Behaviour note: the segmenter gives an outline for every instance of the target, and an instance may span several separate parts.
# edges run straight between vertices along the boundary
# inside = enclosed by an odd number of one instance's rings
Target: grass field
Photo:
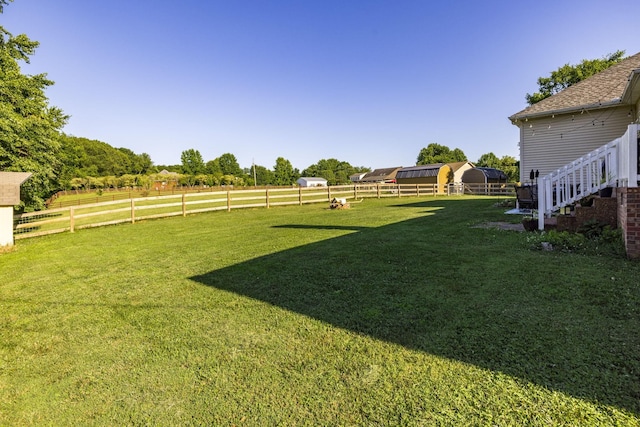
[[[0,254],[0,425],[536,425],[640,425],[640,263],[611,257],[531,250],[525,233],[471,227],[487,221],[516,220],[494,206],[495,198],[445,198],[367,199],[348,210],[328,210],[324,204],[270,209],[244,209],[114,226],[19,241],[14,250]]]

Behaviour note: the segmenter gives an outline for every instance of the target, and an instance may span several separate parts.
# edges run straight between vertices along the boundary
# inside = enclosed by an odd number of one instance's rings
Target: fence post
[[[131,223],[134,224],[135,222],[135,199],[131,199]]]
[[[186,217],[186,195],[184,192],[182,195],[182,216],[185,217]]]
[[[419,197],[420,192],[419,188],[419,184],[416,184],[416,197]]]
[[[266,192],[265,197],[266,208],[267,208],[271,207],[269,205],[269,190],[268,188],[264,191]]]
[[[381,196],[380,183],[377,183],[377,198],[379,199]]]
[[[301,207],[302,203],[302,187],[298,187],[299,191],[299,195],[298,193],[299,199],[299,204]]]
[[[357,184],[354,184],[354,199],[357,200]]]
[[[70,207],[70,232],[73,233],[74,233],[75,229],[75,225],[74,210],[74,206]]]
[[[231,210],[231,195],[230,190],[227,190],[227,211],[230,212]]]
[[[330,186],[327,186],[328,201],[331,202],[332,198],[331,200],[331,191]]]

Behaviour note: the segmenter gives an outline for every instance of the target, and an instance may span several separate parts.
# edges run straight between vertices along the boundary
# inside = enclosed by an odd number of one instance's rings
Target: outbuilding
[[[453,169],[449,165],[441,163],[436,164],[422,165],[417,166],[402,168],[396,173],[396,180],[398,184],[431,184],[436,185],[436,191],[439,193],[445,193],[447,184],[453,182],[454,174]]]
[[[374,183],[395,183],[396,176],[397,172],[402,168],[400,167],[392,167],[388,168],[379,168],[365,174],[359,181],[361,183],[371,184]]]
[[[447,163],[447,165],[451,167],[454,175],[453,180],[454,183],[461,183],[463,174],[468,170],[472,169],[475,165],[467,160],[463,162],[459,162]]]
[[[299,186],[302,187],[327,187],[327,180],[323,178],[319,177],[301,177],[296,181]]]
[[[356,173],[349,176],[349,178],[351,182],[356,183],[360,182],[365,175],[366,177],[367,172],[363,172],[359,173]]]
[[[32,175],[28,172],[0,172],[0,247],[5,246],[11,246],[14,244],[13,231],[13,216],[14,206],[20,205],[20,185]]]
[[[506,183],[508,179],[507,175],[502,171],[498,169],[485,167],[476,167],[465,171],[462,177],[462,182],[466,184],[493,184]]]

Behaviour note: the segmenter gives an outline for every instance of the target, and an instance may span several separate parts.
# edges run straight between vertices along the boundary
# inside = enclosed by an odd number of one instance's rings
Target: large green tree
[[[55,185],[56,169],[60,164],[57,157],[60,149],[60,130],[69,118],[58,108],[50,105],[44,91],[54,83],[45,74],[27,75],[21,72],[20,63],[28,63],[39,44],[23,34],[15,36],[0,25],[0,171],[15,171],[32,172],[32,177],[22,185],[23,209],[32,210],[44,208],[44,200],[53,192]],[[9,1],[0,0],[0,14]]]
[[[574,65],[566,64],[551,72],[550,77],[540,77],[537,81],[539,87],[539,91],[532,94],[526,94],[525,98],[528,104],[532,105],[567,88],[572,85],[608,68],[613,65],[621,61],[624,57],[625,51],[619,50],[600,59],[587,60],[583,60],[578,64]]]
[[[499,169],[501,165],[500,159],[492,152],[482,154],[476,163],[476,167],[483,167],[494,168]]]
[[[329,185],[350,184],[349,176],[356,173],[369,171],[371,169],[364,167],[355,167],[347,162],[338,160],[333,158],[328,159],[322,159],[315,164],[311,165],[302,171],[302,176],[311,177],[321,177],[326,179]]]
[[[149,154],[143,153],[139,155],[135,153],[131,150],[127,148],[122,147],[116,149],[124,154],[128,157],[127,165],[128,173],[141,174],[147,174],[151,169],[153,163]]]
[[[225,153],[216,159],[218,163],[223,175],[231,175],[237,177],[242,177],[244,173],[238,162],[234,154],[229,153]]]
[[[467,160],[466,156],[462,150],[458,148],[451,150],[449,147],[435,143],[431,143],[426,147],[421,149],[417,158],[416,165],[424,165],[442,163],[461,162]]]
[[[476,167],[486,167],[498,169],[504,172],[507,176],[509,182],[516,182],[519,178],[519,162],[512,156],[506,155],[499,159],[493,152],[482,154],[476,163]]]
[[[252,165],[252,167],[247,171],[246,175],[251,177],[251,181],[255,185],[263,186],[270,185],[274,183],[274,172],[265,167],[260,165]],[[253,182],[254,170],[255,172],[255,182]]]
[[[206,173],[207,173],[211,175],[217,175],[222,176],[223,174],[220,165],[219,159],[215,159],[207,162],[206,161],[205,167]]]
[[[294,169],[290,161],[282,157],[278,157],[276,160],[276,163],[274,167],[273,178],[273,184],[282,186],[286,185],[290,185],[296,182],[300,175],[297,169]]]
[[[197,150],[193,149],[189,149],[182,152],[181,155],[182,172],[187,175],[193,176],[204,173],[206,168],[201,153]]]
[[[152,166],[151,157],[146,152],[139,155],[126,148],[115,148],[104,142],[79,137],[63,135],[61,137],[61,148],[58,158],[61,164],[58,173],[58,187],[63,188],[71,188],[71,179],[76,178],[113,176],[118,177],[125,174],[138,175],[149,173]]]

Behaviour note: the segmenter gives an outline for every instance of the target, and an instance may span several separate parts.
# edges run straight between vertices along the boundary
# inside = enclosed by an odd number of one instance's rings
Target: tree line
[[[253,164],[249,167],[241,168],[235,156],[231,153],[225,153],[215,159],[205,162],[200,152],[195,149],[189,149],[182,152],[180,165],[166,166],[159,165],[155,169],[165,169],[170,172],[181,173],[185,184],[203,184],[216,185],[229,184],[255,186],[281,186],[294,185],[301,176],[324,177],[330,186],[350,183],[350,175],[371,170],[367,167],[356,167],[347,162],[331,158],[321,160],[300,172],[289,160],[283,157],[278,157],[271,169],[262,165]]]
[[[232,185],[241,187],[246,186],[282,186],[295,185],[300,176],[311,177],[321,177],[327,180],[328,185],[342,185],[351,183],[350,175],[369,172],[369,167],[355,167],[348,162],[335,159],[322,159],[306,168],[301,172],[283,157],[278,157],[272,169],[259,165],[242,168],[233,153],[225,153],[214,159],[205,162],[200,152],[194,148],[181,152],[181,163],[174,165],[154,165],[146,153],[138,155],[125,148],[114,148],[103,142],[74,137],[64,136],[61,155],[62,169],[58,184],[61,189],[93,189],[138,187],[149,189],[154,182],[161,181],[165,178],[160,172],[165,171],[172,173],[172,178],[178,185],[190,187],[195,185],[204,186]],[[469,161],[463,151],[458,148],[453,149],[436,143],[431,143],[420,151],[415,165]],[[478,166],[495,168],[504,171],[511,181],[517,181],[519,173],[517,160],[511,156],[498,157],[491,152],[481,156],[474,164]]]

